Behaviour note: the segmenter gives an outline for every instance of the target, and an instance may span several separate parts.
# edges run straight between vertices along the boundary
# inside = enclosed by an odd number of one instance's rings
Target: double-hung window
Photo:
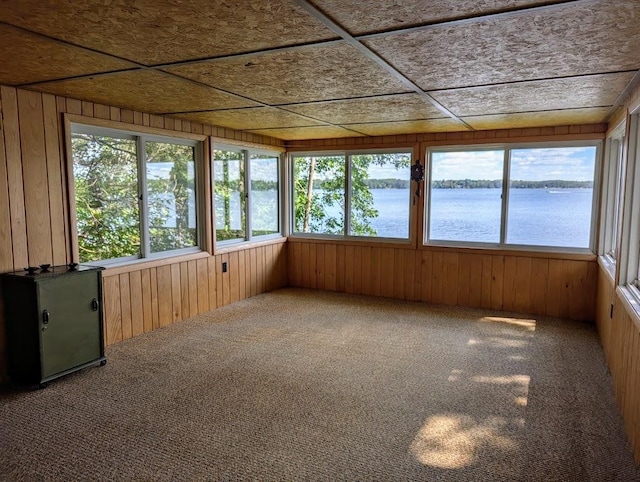
[[[429,151],[429,161],[425,217],[425,243],[432,244],[537,247],[587,250],[592,249],[592,239],[595,201],[594,188],[598,143],[586,143],[483,147],[435,148]]]
[[[216,145],[213,155],[214,200],[216,240],[218,244],[228,244],[281,236],[280,153],[230,146]]]
[[[410,168],[412,157],[412,149],[386,151],[356,151],[329,153],[308,153],[292,155],[292,233],[299,235],[382,238],[407,241],[410,237],[410,226],[412,199]]]
[[[199,250],[200,240],[196,159],[201,155],[201,144],[192,140],[136,133],[77,124],[72,124],[71,141],[78,253],[80,262],[114,261],[182,254]]]

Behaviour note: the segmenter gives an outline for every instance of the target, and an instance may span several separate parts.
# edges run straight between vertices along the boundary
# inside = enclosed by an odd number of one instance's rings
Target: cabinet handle
[[[99,306],[98,302],[96,298],[93,298],[92,303],[92,307],[93,311],[98,311]]]
[[[50,315],[48,311],[48,310],[44,309],[42,315],[42,320],[43,324],[48,324]]]

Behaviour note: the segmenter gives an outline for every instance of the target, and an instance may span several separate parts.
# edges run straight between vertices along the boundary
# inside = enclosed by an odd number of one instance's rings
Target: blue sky
[[[596,147],[567,147],[532,149],[512,149],[511,164],[511,179],[538,181],[558,179],[565,180],[593,181]],[[459,152],[443,151],[433,153],[433,169],[432,180],[455,179],[502,179],[503,150],[486,151],[463,151]]]

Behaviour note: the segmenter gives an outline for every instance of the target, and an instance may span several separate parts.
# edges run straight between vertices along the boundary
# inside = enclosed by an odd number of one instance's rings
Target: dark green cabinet
[[[106,362],[104,355],[103,322],[101,305],[102,295],[101,268],[79,265],[49,267],[28,271],[2,274],[2,288],[5,311],[10,378],[17,383],[36,383],[43,384],[51,380],[93,364]]]

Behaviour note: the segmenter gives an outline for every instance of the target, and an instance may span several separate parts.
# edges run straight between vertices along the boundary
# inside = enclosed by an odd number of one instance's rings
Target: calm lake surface
[[[593,189],[511,189],[507,229],[507,242],[513,244],[589,248],[590,229],[593,193]],[[471,241],[497,243],[500,237],[501,189],[432,189],[430,238],[434,240]],[[379,237],[408,237],[407,213],[410,191],[402,189],[373,189],[374,204],[380,215],[371,222]]]

